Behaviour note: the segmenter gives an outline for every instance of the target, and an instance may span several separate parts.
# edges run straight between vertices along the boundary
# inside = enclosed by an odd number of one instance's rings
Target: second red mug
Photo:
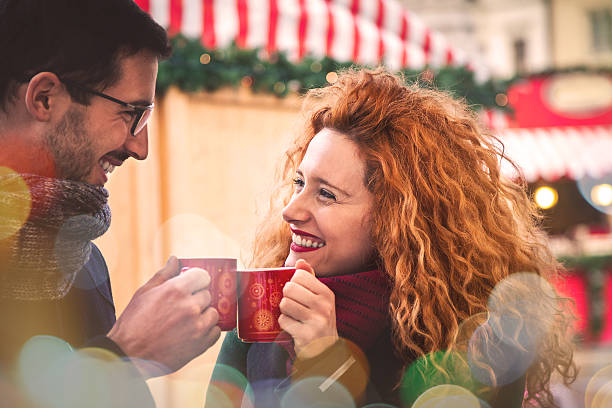
[[[267,342],[290,341],[290,336],[279,327],[278,320],[280,313],[279,305],[283,295],[283,287],[292,277],[295,271],[295,267],[281,267],[277,268],[246,269],[237,271],[238,285],[238,318],[237,329],[238,337],[244,342]]]

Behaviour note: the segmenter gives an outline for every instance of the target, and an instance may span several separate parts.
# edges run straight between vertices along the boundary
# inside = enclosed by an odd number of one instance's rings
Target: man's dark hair
[[[37,73],[46,71],[53,72],[61,78],[92,88],[102,90],[114,84],[120,77],[119,59],[147,50],[162,59],[170,55],[171,50],[165,30],[131,0],[0,0],[0,109],[5,109],[9,101],[14,98],[17,86],[28,81]],[[84,104],[89,103],[89,96],[67,85],[67,89],[75,100]]]

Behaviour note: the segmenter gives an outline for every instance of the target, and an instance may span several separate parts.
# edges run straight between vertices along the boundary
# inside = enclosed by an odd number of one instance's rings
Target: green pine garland
[[[242,85],[247,85],[255,92],[271,93],[281,98],[291,93],[303,93],[312,88],[325,86],[328,82],[326,77],[329,72],[336,72],[354,65],[349,62],[342,63],[329,58],[318,59],[307,57],[297,63],[291,63],[283,53],[275,54],[267,58],[263,57],[263,52],[258,49],[242,49],[234,45],[221,49],[211,50],[204,48],[199,40],[178,35],[171,39],[174,49],[173,56],[160,64],[158,79],[158,93],[163,94],[172,84],[186,92],[206,91],[211,92],[224,87],[238,88]],[[423,86],[428,86],[447,91],[457,97],[464,98],[468,104],[476,109],[483,107],[495,108],[508,110],[508,108],[498,106],[495,101],[496,94],[506,93],[507,83],[503,81],[490,80],[481,84],[477,83],[472,72],[462,67],[445,67],[435,71],[428,69],[424,71],[406,70],[401,71],[409,81],[418,81]]]
[[[349,62],[339,62],[329,58],[316,59],[312,57],[306,57],[298,63],[293,63],[281,52],[268,57],[259,49],[241,49],[234,44],[224,49],[207,50],[198,39],[190,39],[178,34],[171,39],[174,49],[173,56],[160,64],[158,78],[158,93],[163,94],[172,84],[186,92],[206,91],[211,92],[224,87],[233,87],[248,86],[255,92],[267,93],[282,97],[292,93],[304,93],[310,89],[327,85],[326,75],[330,72],[335,72],[355,65]],[[464,67],[445,67],[435,70],[427,68],[423,70],[401,70],[408,81],[418,81],[421,86],[426,86],[446,91],[458,98],[463,98],[473,109],[493,108],[512,113],[512,108],[506,104],[499,106],[495,98],[500,94],[505,95],[509,86],[516,82],[527,78],[565,73],[584,72],[612,75],[612,67],[592,68],[578,67],[550,70],[505,80],[491,79],[483,83],[477,83],[473,73]]]

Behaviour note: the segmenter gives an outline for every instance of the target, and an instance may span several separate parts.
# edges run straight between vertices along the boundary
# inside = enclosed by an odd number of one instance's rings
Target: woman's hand
[[[319,354],[333,344],[339,338],[336,326],[335,297],[333,292],[324,284],[317,279],[311,266],[305,261],[300,259],[295,263],[296,271],[291,280],[284,285],[283,292],[283,297],[279,305],[281,314],[278,320],[280,327],[293,337],[296,353],[299,358],[311,358]]]

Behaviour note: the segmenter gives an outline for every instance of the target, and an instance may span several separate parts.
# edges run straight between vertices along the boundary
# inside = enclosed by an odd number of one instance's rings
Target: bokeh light
[[[337,73],[332,71],[333,72],[328,72],[326,76],[326,79],[328,83],[332,84],[336,83],[338,79],[338,75]]]
[[[142,377],[133,364],[122,360],[108,350],[95,348],[86,348],[75,351],[63,340],[49,336],[35,336],[25,344],[19,358],[19,378],[21,385],[31,399],[42,406],[54,408],[100,407],[121,406],[150,407],[153,403],[147,386]]]
[[[592,207],[601,212],[607,214],[612,214],[612,175],[606,175],[606,176],[599,178],[588,177],[588,176],[576,181],[578,189],[582,196]]]
[[[68,359],[74,351],[67,342],[52,336],[41,335],[32,337],[24,345],[19,355],[17,364],[18,380],[27,396],[37,404],[43,404],[54,407],[62,402],[57,392],[61,389],[64,381],[61,374]]]
[[[468,348],[468,359],[472,373],[479,382],[491,386],[498,386],[512,383],[524,374],[535,358],[541,342],[548,334],[558,310],[556,292],[544,278],[532,273],[515,273],[498,283],[491,293],[488,303],[489,319],[476,329],[470,340]]]
[[[429,389],[444,384],[453,384],[464,388],[471,391],[475,390],[480,386],[473,379],[466,357],[460,353],[455,351],[435,351],[417,360],[410,365],[402,378],[399,389],[400,399],[403,406],[410,406],[424,393]]]
[[[313,407],[322,408],[349,408],[356,407],[354,400],[350,393],[340,382],[336,381],[329,383],[328,378],[324,377],[309,377],[293,383],[281,399],[281,408],[309,408]],[[325,392],[320,390],[325,388]]]
[[[461,322],[458,327],[457,334],[455,340],[455,344],[458,350],[462,352],[467,352],[469,343],[475,331],[481,326],[488,320],[488,313],[482,312],[469,317]]]
[[[84,348],[73,354],[66,368],[64,394],[72,394],[67,398],[70,403],[64,406],[77,407],[94,407],[123,406],[148,407],[153,405],[149,390],[140,373],[131,362],[121,359],[107,350],[96,348]],[[79,390],[78,392],[71,391],[73,387]],[[109,393],[109,389],[114,391]]]
[[[449,384],[442,384],[429,389],[419,396],[412,406],[412,408],[445,408],[449,407],[458,408],[480,408],[480,404],[479,399],[468,390],[457,385]]]
[[[357,344],[345,338],[336,339],[329,337],[323,337],[313,341],[302,349],[298,355],[312,356],[318,354],[337,341],[341,342],[347,356],[346,362],[338,368],[344,371],[337,374],[342,376],[342,384],[355,400],[365,391],[370,375],[370,368],[367,357]],[[330,367],[329,372],[335,372],[334,367]]]
[[[594,203],[599,206],[606,207],[610,206],[612,203],[612,187],[610,184],[605,183],[599,184],[595,186],[591,189],[591,198]]]
[[[604,385],[600,388],[594,396],[592,402],[592,406],[584,408],[610,408],[612,405],[612,381],[609,381]]]
[[[539,188],[535,191],[534,198],[536,203],[540,208],[545,209],[549,209],[553,207],[557,204],[558,200],[558,195],[557,191],[553,188],[548,186],[544,186]]]
[[[498,283],[491,293],[488,300],[489,322],[493,330],[498,337],[509,344],[516,344],[517,339],[524,347],[532,346],[548,332],[553,321],[554,315],[558,305],[556,304],[557,294],[550,284],[542,277],[534,273],[514,273]]]
[[[321,71],[322,69],[322,64],[318,61],[314,61],[310,66],[310,70],[315,73],[317,73]]]
[[[253,407],[253,403],[249,398],[245,398],[245,392],[233,384],[218,381],[214,381],[209,384],[207,394],[207,406],[222,408],[244,408]]]
[[[215,224],[204,217],[194,214],[180,214],[169,219],[157,230],[154,240],[154,258],[159,266],[165,264],[167,257],[171,254],[181,258],[202,258],[206,257],[219,258],[238,258],[238,269],[243,269],[243,265],[240,260],[241,247],[233,238],[219,229]]]
[[[286,85],[284,82],[278,81],[280,82],[276,82],[273,87],[274,92],[278,94],[282,94],[286,89]]]
[[[585,391],[585,408],[595,408],[595,396],[599,395],[597,403],[603,397],[603,393],[600,395],[600,391],[607,389],[609,393],[608,384],[612,384],[612,364],[597,371],[591,378],[587,384]],[[601,404],[598,408],[602,408]]]
[[[25,223],[29,217],[32,205],[30,190],[25,180],[10,168],[0,166],[0,195],[3,199],[0,202],[0,240],[13,236]]]
[[[253,406],[253,399],[252,390],[247,380],[243,374],[234,368],[230,366],[222,364],[216,364],[214,370],[213,377],[208,387],[206,406],[225,408],[225,407],[232,408],[245,408]]]
[[[502,93],[498,93],[495,97],[495,101],[498,106],[506,106],[508,103],[508,99],[507,95]]]
[[[209,64],[211,61],[211,57],[209,54],[205,53],[203,53],[200,57],[200,63],[203,65]]]
[[[255,381],[250,384],[252,392],[254,404],[258,407],[278,407],[284,392],[290,384],[289,379],[269,378],[267,379]]]
[[[208,387],[206,398],[207,406],[212,406],[220,408],[230,408],[241,407],[241,401],[236,405],[236,401],[231,398],[234,395],[238,395],[238,390],[232,390],[227,387],[235,387],[230,384],[220,384],[211,382]]]

